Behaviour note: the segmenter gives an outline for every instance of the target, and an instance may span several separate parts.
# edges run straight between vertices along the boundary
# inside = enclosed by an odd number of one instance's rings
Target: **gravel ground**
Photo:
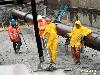
[[[24,37],[26,44],[27,42],[28,49],[27,49],[25,44],[22,38],[22,41],[23,45],[21,47],[20,52],[22,52],[22,54],[15,54],[12,46],[12,42],[10,42],[7,32],[7,31],[0,32],[0,44],[1,42],[0,49],[0,61],[1,65],[5,65],[18,64],[25,64],[30,71],[31,72],[37,71],[38,69],[39,60],[38,56],[38,52],[36,43],[35,39],[36,40],[32,31],[32,27],[28,28],[26,26],[22,27],[22,26],[20,27]],[[100,52],[87,47],[84,47],[83,53],[81,53],[81,64],[79,65],[74,65],[73,62],[71,55],[70,46],[68,50],[68,52],[65,48],[64,41],[65,43],[65,38],[64,38],[60,36],[59,37],[59,43],[58,52],[57,63],[56,67],[60,69],[65,69],[70,71],[65,71],[66,75],[82,75],[84,74],[80,73],[83,69],[86,70],[88,69],[89,71],[91,70],[95,71],[96,69],[96,74],[85,74],[88,75],[100,75]],[[42,66],[45,69],[48,65],[49,67],[49,56],[47,50],[43,50],[45,59],[45,61]]]

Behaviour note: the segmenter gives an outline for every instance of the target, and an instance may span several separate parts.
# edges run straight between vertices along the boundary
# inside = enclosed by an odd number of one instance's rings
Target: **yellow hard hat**
[[[80,20],[76,21],[75,24],[77,24],[81,25],[81,24]]]

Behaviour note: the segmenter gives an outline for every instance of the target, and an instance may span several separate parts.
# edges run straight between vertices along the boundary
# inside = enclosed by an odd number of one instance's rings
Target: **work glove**
[[[82,35],[81,38],[82,41],[85,40],[86,36]]]
[[[65,38],[70,38],[69,33],[66,33],[65,36]]]

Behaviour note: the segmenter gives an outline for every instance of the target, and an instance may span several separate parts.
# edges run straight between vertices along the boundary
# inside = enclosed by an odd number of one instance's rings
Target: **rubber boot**
[[[50,64],[49,67],[46,68],[46,71],[53,71],[58,69],[52,65],[54,64]]]
[[[44,62],[44,56],[43,56],[41,57],[40,58],[40,63]]]
[[[44,56],[40,57],[40,63],[38,65],[38,69],[43,69],[42,66],[42,65],[44,61]]]
[[[39,63],[38,65],[38,69],[44,69],[42,67],[42,63]]]

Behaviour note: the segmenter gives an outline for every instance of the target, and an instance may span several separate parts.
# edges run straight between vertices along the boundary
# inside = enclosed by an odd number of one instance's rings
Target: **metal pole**
[[[24,42],[26,46],[27,50],[27,51],[29,54],[29,50],[26,42],[25,41],[23,34],[21,34]],[[21,33],[22,33],[22,32],[21,31]]]
[[[44,61],[43,53],[42,48],[41,39],[40,41],[39,31],[37,19],[37,15],[36,8],[36,4],[35,0],[31,0],[32,11],[33,19],[34,26],[36,39],[38,51],[39,55],[40,63]]]

